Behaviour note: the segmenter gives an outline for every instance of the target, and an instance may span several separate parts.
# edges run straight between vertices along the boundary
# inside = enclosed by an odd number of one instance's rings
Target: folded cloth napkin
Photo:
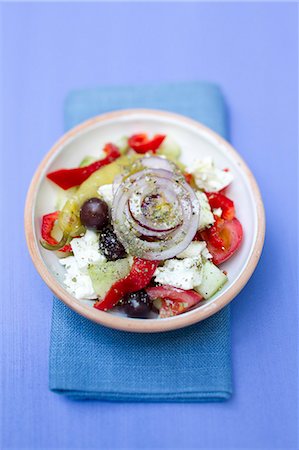
[[[130,333],[109,329],[91,322],[75,313],[55,298],[53,311],[50,350],[50,390],[78,399],[92,399],[118,401],[195,402],[208,401],[221,401],[229,398],[232,392],[230,342],[230,318],[228,307],[206,320],[190,327],[165,333],[147,334]],[[168,110],[187,115],[202,122],[227,138],[226,112],[222,95],[217,85],[197,82],[137,87],[105,87],[71,92],[67,99],[65,106],[65,123],[67,129],[93,116],[112,110],[138,107]]]

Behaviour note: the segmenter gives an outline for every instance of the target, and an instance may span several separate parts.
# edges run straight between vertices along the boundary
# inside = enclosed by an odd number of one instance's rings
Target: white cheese
[[[200,216],[198,230],[202,230],[214,224],[214,217],[209,204],[206,194],[200,191],[196,191],[196,195],[199,201],[200,205]]]
[[[64,278],[64,283],[67,291],[77,299],[96,299],[97,296],[93,288],[92,282],[90,277],[86,274],[81,271],[74,256],[70,256],[59,260],[61,264],[65,267],[66,272]]]
[[[99,241],[97,233],[96,233],[88,229],[83,237],[71,239],[71,245],[74,255],[66,258],[60,259],[60,263],[64,266],[66,271],[64,279],[64,283],[67,291],[78,299],[96,299],[97,296],[93,288],[92,282],[87,272],[89,264],[94,264],[106,261],[106,258],[99,252]]]
[[[99,248],[99,242],[98,235],[94,232],[90,230],[87,230],[84,236],[79,238],[75,238],[70,242],[73,251],[76,262],[80,270],[86,271],[89,264],[94,264],[102,261],[106,261],[106,258],[100,253]]]
[[[111,184],[105,184],[107,185],[103,185],[98,188],[98,193],[103,200],[107,203],[110,208],[112,207],[113,199],[113,185]]]
[[[176,254],[176,258],[180,259],[189,258],[198,258],[201,256],[206,259],[211,259],[212,257],[207,248],[206,242],[204,241],[194,241],[189,244],[189,245],[184,251],[177,255]]]
[[[162,284],[166,285],[170,285],[178,288],[186,290],[193,289],[194,286],[200,285],[202,278],[202,266],[200,256],[195,258],[186,258],[181,260],[173,259],[167,260],[162,267],[158,267],[154,273],[155,281]]]
[[[213,214],[219,217],[223,216],[222,215],[222,208],[218,207],[220,208],[217,208],[213,209]]]
[[[186,169],[187,172],[192,174],[194,178],[196,184],[199,189],[202,189],[207,192],[216,192],[222,189],[230,184],[233,180],[233,176],[231,172],[218,169],[214,164],[212,157],[207,157],[196,161]]]

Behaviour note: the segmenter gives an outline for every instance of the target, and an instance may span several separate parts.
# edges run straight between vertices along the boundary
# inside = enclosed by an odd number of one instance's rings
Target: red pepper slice
[[[106,157],[91,164],[87,166],[78,168],[70,169],[62,169],[52,172],[47,175],[47,178],[54,182],[63,189],[66,190],[72,187],[77,186],[84,182],[89,176],[97,170],[106,165],[109,164],[115,160],[121,155],[117,147],[111,143],[107,143],[104,148],[104,152],[106,153]]]
[[[115,153],[116,151],[120,153],[118,147],[112,143],[107,143],[104,145],[103,152],[107,155],[105,156],[110,156],[110,155]]]
[[[180,314],[186,311],[201,301],[203,298],[202,296],[193,290],[184,290],[168,285],[164,285],[162,286],[151,287],[145,290],[149,296],[152,300],[161,299],[161,307],[159,311],[159,317],[164,318]]]
[[[230,199],[221,193],[206,193],[207,196],[210,204],[211,208],[221,208],[222,210],[222,218],[226,220],[231,220],[235,217],[235,213],[234,202]]]
[[[133,135],[128,139],[128,143],[130,147],[138,153],[144,154],[145,153],[149,151],[153,151],[155,153],[156,151],[160,146],[165,138],[165,135],[160,135],[158,134],[154,136],[151,140],[149,140],[147,134],[143,133]]]
[[[59,211],[57,211],[52,213],[44,215],[42,218],[41,231],[41,235],[43,240],[49,244],[54,246],[58,244],[58,242],[51,234],[52,231],[56,220],[58,219]],[[59,251],[64,252],[72,252],[72,247],[68,244],[63,247],[63,248],[59,249]]]
[[[93,305],[97,309],[105,311],[109,310],[115,306],[124,295],[142,289],[148,285],[158,265],[158,261],[152,261],[146,260],[139,258],[134,258],[134,261],[130,273],[124,278],[114,283],[110,289],[107,293],[103,300],[97,302]]]

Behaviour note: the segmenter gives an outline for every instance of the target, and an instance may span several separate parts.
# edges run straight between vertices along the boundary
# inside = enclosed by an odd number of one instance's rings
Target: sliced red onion
[[[144,214],[144,210],[146,208],[143,204],[145,199],[150,196],[153,191],[150,187],[140,194],[139,192],[134,194],[128,201],[129,210],[134,220],[139,223],[145,228],[150,230],[154,230],[163,232],[171,230],[177,227],[182,221],[182,211],[181,204],[178,200],[177,196],[175,192],[169,188],[169,181],[162,179],[157,179],[156,187],[156,191],[153,195],[163,196],[166,197],[166,201],[174,207],[177,212],[176,217],[174,217],[172,222],[168,223],[161,223],[158,221],[153,222],[153,220],[149,219],[147,214]]]
[[[145,156],[144,158],[140,159],[140,162],[144,167],[154,169],[164,169],[168,171],[173,172],[177,169],[176,168],[175,164],[168,160],[164,157],[156,156]]]
[[[159,231],[152,229],[145,228],[143,225],[133,218],[131,214],[128,205],[126,208],[126,217],[129,223],[133,226],[136,231],[140,236],[141,239],[146,237],[153,238],[159,240],[164,239],[171,230]]]
[[[120,211],[123,207],[126,213],[128,208],[130,210],[133,219],[146,229],[158,232],[164,232],[177,227],[182,219],[182,212],[179,210],[178,220],[172,224],[169,225],[165,224],[153,223],[152,221],[148,220],[146,216],[142,214],[142,208],[132,211],[132,204],[130,201],[135,196],[140,196],[141,199],[148,195],[155,190],[160,188],[166,190],[176,193],[173,197],[174,200],[179,192],[179,186],[175,184],[172,191],[169,188],[169,180],[173,178],[173,174],[162,170],[151,170],[153,171],[146,170],[133,175],[127,179],[123,185],[123,189],[118,192],[113,203],[118,204],[118,208]],[[121,203],[121,199],[124,194],[124,190],[128,195],[128,205]],[[126,214],[128,221],[130,219],[127,213]],[[147,235],[150,233],[144,232],[143,234]],[[180,203],[177,205],[181,208]],[[163,174],[163,178],[159,177]],[[168,180],[164,179],[168,176]],[[138,232],[141,232],[140,228]],[[155,232],[154,235],[158,235]]]
[[[181,174],[174,170],[175,166],[163,157],[164,168],[155,168],[162,158],[156,157],[145,157],[138,161],[138,166],[141,170],[136,173],[136,165],[133,169],[134,173],[123,177],[120,185],[115,193],[112,210],[112,220],[116,234],[127,250],[133,255],[152,260],[162,260],[171,258],[184,250],[191,242],[197,230],[199,218],[199,202],[193,190]],[[172,214],[176,217],[167,223],[167,214],[162,212],[161,219],[155,214],[151,214],[150,208],[144,213],[144,202],[146,198],[157,195],[166,199],[167,203],[172,205]],[[157,211],[152,207],[154,213]],[[162,220],[164,215],[166,219]]]
[[[123,173],[116,176],[113,183],[113,195],[115,195],[122,181],[126,179],[133,172],[137,172],[147,168],[160,169],[164,169],[168,171],[173,172],[176,168],[175,164],[171,162],[162,156],[146,156],[140,159],[139,159],[127,170]]]
[[[123,180],[123,176],[121,174],[117,174],[119,175],[116,175],[113,182],[112,189],[113,196],[115,196],[117,191],[121,184]]]

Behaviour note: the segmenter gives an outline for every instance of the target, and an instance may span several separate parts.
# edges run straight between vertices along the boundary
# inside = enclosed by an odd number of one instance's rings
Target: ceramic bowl
[[[79,125],[64,135],[53,147],[45,157],[35,173],[28,192],[25,210],[25,230],[28,247],[35,267],[47,285],[59,299],[76,312],[93,321],[112,328],[137,332],[155,332],[181,328],[198,322],[216,313],[234,299],[250,278],[259,260],[263,245],[265,229],[264,207],[258,187],[253,175],[241,157],[233,147],[216,133],[199,123],[186,117],[168,112],[152,110],[123,110],[98,116]],[[230,260],[222,264],[221,268],[227,271],[229,280],[222,290],[208,300],[182,315],[164,319],[132,319],[109,312],[104,312],[94,309],[88,302],[76,300],[64,289],[62,281],[63,269],[54,253],[43,249],[39,243],[40,235],[40,222],[42,215],[54,211],[57,192],[56,187],[45,178],[47,173],[62,167],[76,167],[86,154],[97,156],[104,143],[116,140],[125,135],[133,134],[142,130],[150,135],[158,133],[171,135],[182,146],[182,162],[189,163],[195,158],[210,155],[214,158],[216,165],[222,168],[229,167],[234,175],[234,181],[230,187],[229,194],[235,203],[237,215],[243,226],[244,232],[244,240],[239,250]]]

